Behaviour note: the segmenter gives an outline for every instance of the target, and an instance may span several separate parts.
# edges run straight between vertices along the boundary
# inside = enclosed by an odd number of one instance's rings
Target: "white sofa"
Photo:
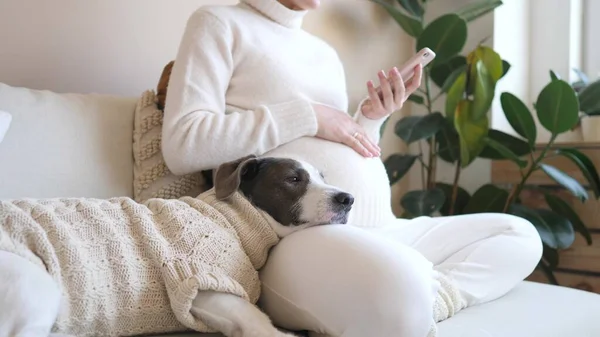
[[[0,83],[0,109],[12,114],[12,123],[0,146],[0,199],[27,197],[90,197],[105,198],[115,196],[133,196],[133,166],[132,145],[134,112],[138,97],[114,97],[97,95],[64,94],[13,87]],[[527,282],[523,282],[506,296],[494,302],[464,310],[452,318],[439,324],[439,337],[600,337],[600,295],[566,288]]]

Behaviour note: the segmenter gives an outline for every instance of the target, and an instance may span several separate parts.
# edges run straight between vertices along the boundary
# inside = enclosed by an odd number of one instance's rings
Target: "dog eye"
[[[286,182],[293,183],[297,183],[301,180],[300,179],[298,176],[292,176],[294,177],[290,177],[286,179],[288,181]]]

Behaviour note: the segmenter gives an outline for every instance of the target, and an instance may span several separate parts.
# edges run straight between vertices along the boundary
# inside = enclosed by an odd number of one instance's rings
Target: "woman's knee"
[[[296,233],[284,239],[272,252],[266,265],[261,272],[263,291],[260,304],[278,326],[296,330],[309,330],[332,336],[356,337],[369,335],[378,336],[425,336],[432,319],[432,306],[436,289],[431,263],[414,250],[356,228],[345,226],[323,226]]]
[[[508,228],[506,234],[514,238],[515,244],[510,247],[511,250],[515,249],[514,252],[519,254],[519,258],[535,267],[541,259],[543,251],[543,245],[539,233],[533,224],[529,221],[521,217],[507,214],[499,215],[498,221],[502,221]]]

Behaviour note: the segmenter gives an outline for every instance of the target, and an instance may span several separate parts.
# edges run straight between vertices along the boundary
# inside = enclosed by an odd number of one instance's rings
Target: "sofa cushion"
[[[161,148],[161,137],[163,117],[163,111],[157,107],[158,98],[153,91],[145,91],[136,104],[134,123],[133,153],[134,159],[134,199],[140,202],[152,198],[158,198],[175,199],[184,196],[196,196],[208,189],[204,177],[201,172],[180,176],[171,173],[164,160]]]
[[[600,309],[600,295],[564,287],[560,287],[530,282],[523,282],[510,292],[496,301],[462,310],[456,315],[438,324],[438,337],[563,337],[567,336],[588,337],[595,337],[600,336],[600,322],[596,318]],[[210,335],[193,333],[168,335],[163,337],[217,337],[222,335]],[[312,333],[313,337],[323,337]]]
[[[0,111],[0,144],[3,140],[5,135],[8,131],[12,118],[10,114],[4,111]]]
[[[530,282],[523,282],[506,295],[495,301],[485,304],[468,308],[460,312],[455,316],[438,324],[438,336],[443,337],[564,337],[568,336],[587,337],[593,337],[600,336],[600,322],[597,318],[600,311],[600,295],[570,288]]]
[[[132,134],[136,99],[93,94],[61,94],[48,91],[14,87],[0,83],[0,109],[9,112],[12,116],[11,128],[0,147],[0,198],[90,197],[105,198],[115,196],[133,196],[133,183]]]

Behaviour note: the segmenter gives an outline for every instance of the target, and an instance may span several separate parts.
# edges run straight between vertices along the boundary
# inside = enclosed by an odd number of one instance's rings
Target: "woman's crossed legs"
[[[504,295],[533,271],[542,255],[542,245],[536,230],[529,222],[514,216],[499,214],[478,214],[473,215],[435,218],[422,217],[410,221],[400,220],[377,229],[361,229],[348,226],[326,226],[309,229],[287,237],[275,247],[261,273],[263,284],[262,306],[276,324],[289,329],[309,330],[325,336],[361,337],[365,336],[390,337],[394,336],[413,337],[426,337],[434,317],[439,322],[463,307],[488,302]],[[434,303],[438,308],[441,291],[454,291],[461,304],[453,308],[448,307],[433,314]],[[445,287],[440,288],[436,274],[440,273]]]

